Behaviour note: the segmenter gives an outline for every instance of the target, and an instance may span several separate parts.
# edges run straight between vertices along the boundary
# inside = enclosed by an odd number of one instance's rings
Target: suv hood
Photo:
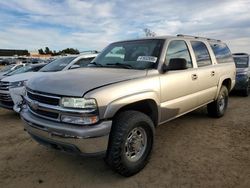
[[[47,76],[37,76],[27,82],[27,86],[29,89],[45,93],[48,93],[63,96],[81,97],[90,90],[106,85],[122,81],[138,78],[146,76],[147,71],[145,70],[118,69],[108,68],[83,68],[79,69],[73,70],[51,73],[45,75]]]
[[[24,81],[28,80],[33,77],[38,75],[42,75],[46,73],[40,72],[28,72],[26,73],[22,73],[10,76],[8,76],[2,79],[1,81],[8,82],[13,82]]]

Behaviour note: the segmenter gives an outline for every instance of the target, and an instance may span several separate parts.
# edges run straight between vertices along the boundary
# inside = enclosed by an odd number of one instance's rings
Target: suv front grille
[[[5,82],[1,81],[0,84],[0,90],[9,90],[10,84],[10,82]]]
[[[29,107],[33,113],[35,113],[39,115],[44,116],[55,119],[58,119],[59,115],[58,113],[51,112],[38,109],[33,109],[29,104]]]
[[[11,96],[8,94],[0,93],[0,101],[12,101]]]
[[[60,100],[61,99],[57,98],[50,96],[46,96],[41,94],[35,93],[33,93],[29,91],[27,91],[27,95],[30,99],[43,103],[51,105],[59,105]]]
[[[29,110],[35,115],[37,115],[43,117],[47,119],[55,120],[56,121],[60,121],[60,112],[55,110],[53,112],[53,107],[58,107],[60,102],[60,97],[48,94],[44,94],[36,91],[32,91],[28,89],[27,90],[27,96],[28,100],[27,103],[29,107]],[[43,105],[43,107],[42,107],[38,105]]]

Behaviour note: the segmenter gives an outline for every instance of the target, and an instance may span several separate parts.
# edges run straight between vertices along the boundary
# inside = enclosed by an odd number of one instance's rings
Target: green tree
[[[42,48],[40,49],[38,49],[38,53],[40,54],[44,54],[44,52]]]
[[[79,54],[79,50],[78,49],[70,48],[65,48],[67,49],[64,49],[58,53],[62,54]]]
[[[52,54],[52,51],[48,48],[50,47],[45,47],[45,54]]]

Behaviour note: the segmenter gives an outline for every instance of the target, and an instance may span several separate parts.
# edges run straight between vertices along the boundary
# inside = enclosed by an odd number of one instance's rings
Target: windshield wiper
[[[107,65],[111,66],[115,66],[128,69],[132,69],[133,67],[132,66],[128,64],[116,63],[108,63]]]
[[[103,67],[103,65],[99,63],[95,62],[92,62],[87,65],[89,66],[90,64],[90,66],[94,65],[98,67]]]

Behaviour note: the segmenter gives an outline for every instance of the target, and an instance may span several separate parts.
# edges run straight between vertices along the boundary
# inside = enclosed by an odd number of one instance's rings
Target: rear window
[[[226,44],[222,43],[210,43],[210,45],[214,53],[218,63],[220,64],[221,63],[228,63],[232,62],[232,56],[230,51]]]
[[[249,61],[249,57],[234,57],[234,61],[236,66],[236,68],[247,68],[248,66]]]

